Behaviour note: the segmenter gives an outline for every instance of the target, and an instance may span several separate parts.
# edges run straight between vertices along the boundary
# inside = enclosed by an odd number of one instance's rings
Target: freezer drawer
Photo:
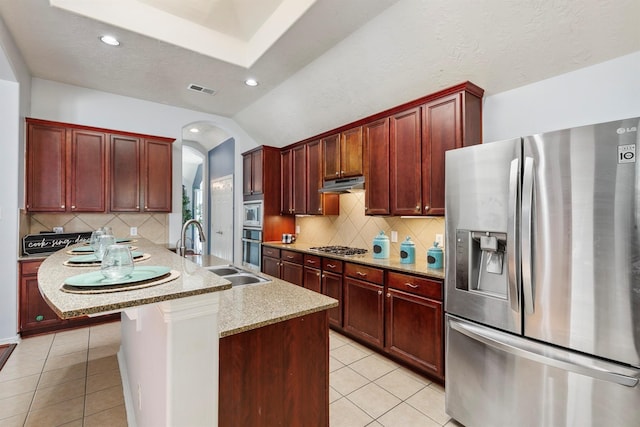
[[[637,407],[640,400],[640,370],[556,348],[446,315],[446,412],[466,427],[483,426],[572,426],[591,427],[604,426],[635,427],[640,425],[640,412]]]

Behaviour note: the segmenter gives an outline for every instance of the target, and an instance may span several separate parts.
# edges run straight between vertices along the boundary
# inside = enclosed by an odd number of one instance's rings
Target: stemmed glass
[[[99,237],[105,234],[103,230],[99,229],[92,232],[89,243],[90,246],[93,250],[95,254],[97,252],[98,242]]]
[[[118,245],[112,244],[106,248],[102,259],[101,272],[107,279],[113,281],[122,279],[130,275],[134,269],[134,262],[129,247],[125,245]]]

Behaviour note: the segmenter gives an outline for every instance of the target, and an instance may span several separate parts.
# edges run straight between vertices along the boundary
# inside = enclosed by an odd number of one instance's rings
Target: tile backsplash
[[[413,218],[366,216],[364,212],[364,192],[340,194],[340,216],[304,216],[296,217],[296,226],[300,226],[300,232],[297,237],[297,242],[318,245],[341,245],[364,248],[371,251],[373,239],[382,230],[391,239],[391,231],[398,231],[398,242],[390,243],[390,256],[399,257],[400,245],[408,235],[416,246],[416,262],[426,261],[426,252],[433,245],[436,233],[444,236],[445,228],[444,217],[419,217]]]
[[[22,213],[21,218],[21,235],[28,234],[36,234],[42,231],[52,231],[54,227],[62,226],[65,232],[74,232],[91,231],[104,226],[111,226],[115,235],[119,237],[125,237],[130,235],[130,227],[137,227],[137,235],[159,244],[164,244],[168,242],[169,230],[169,223],[168,214],[150,214],[138,213],[104,214],[100,213],[92,214],[68,214],[38,213],[30,214]]]

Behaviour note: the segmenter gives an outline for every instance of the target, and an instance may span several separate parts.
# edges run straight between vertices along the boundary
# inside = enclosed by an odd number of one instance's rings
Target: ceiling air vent
[[[211,95],[214,95],[216,91],[213,89],[205,87],[200,85],[194,84],[189,84],[188,89],[194,91],[203,93]]]

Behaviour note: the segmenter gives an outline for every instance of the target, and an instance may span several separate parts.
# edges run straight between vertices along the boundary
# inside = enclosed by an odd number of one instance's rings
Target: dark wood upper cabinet
[[[427,215],[444,215],[445,165],[445,151],[453,149],[482,143],[482,123],[481,110],[482,96],[468,91],[460,91],[430,102],[423,106],[423,131],[422,135],[423,163],[422,175],[423,179],[423,212]]]
[[[26,169],[26,207],[29,212],[172,212],[172,139],[114,132],[109,130],[27,118]]]
[[[243,196],[254,195],[258,195],[263,193],[263,150],[255,150],[243,155]]]
[[[306,144],[306,152],[307,156],[306,165],[306,213],[312,215],[339,215],[339,194],[323,194],[318,191],[323,185],[322,169],[323,165],[322,147],[320,139]]]
[[[390,120],[390,192],[391,214],[396,215],[418,215],[422,214],[421,205],[422,191],[421,172],[422,164],[421,131],[421,111],[419,107],[393,115]]]
[[[78,211],[85,212],[106,212],[107,192],[106,178],[107,174],[108,140],[105,133],[86,130],[72,129],[71,134],[70,159],[71,160],[70,169],[71,179],[67,180],[70,210],[74,212]]]
[[[390,118],[385,118],[363,126],[364,152],[365,192],[365,214],[370,215],[386,215],[390,214],[390,165],[389,156],[390,152],[389,131]]]
[[[360,126],[344,131],[341,134],[340,159],[341,169],[341,177],[350,177],[363,175],[363,151],[362,128],[363,127]]]
[[[328,136],[321,139],[322,143],[323,161],[324,162],[323,175],[323,180],[331,180],[346,177],[350,177],[363,175],[363,152],[362,129],[361,125],[340,133]]]
[[[139,138],[127,136],[111,135],[110,146],[110,211],[115,212],[140,212],[140,146],[141,142]]]
[[[301,145],[292,149],[291,176],[292,195],[291,199],[292,203],[291,210],[293,214],[307,214],[307,208],[306,204],[307,188],[306,161],[306,145]]]
[[[281,194],[280,205],[281,203],[281,213],[285,215],[293,214],[293,195],[292,172],[291,174],[292,166],[292,149],[288,149],[281,152],[280,156]]]
[[[41,212],[66,212],[66,191],[67,133],[66,128],[44,123],[35,123],[28,120],[27,125],[26,160],[26,211]]]

